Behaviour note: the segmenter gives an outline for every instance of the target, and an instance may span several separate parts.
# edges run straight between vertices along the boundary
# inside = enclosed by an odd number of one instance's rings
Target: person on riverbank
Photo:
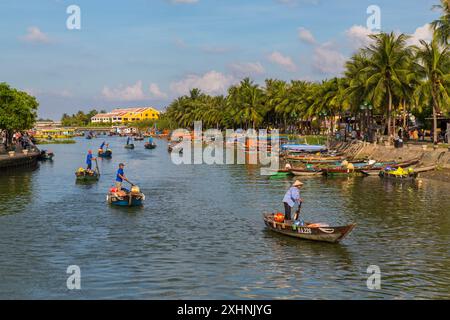
[[[291,220],[291,213],[292,209],[295,205],[296,204],[298,205],[300,210],[300,206],[303,201],[300,196],[300,190],[299,190],[303,184],[300,180],[296,180],[286,193],[283,199],[283,201],[285,212],[285,220]]]
[[[123,163],[119,163],[119,168],[116,175],[116,180],[115,184],[118,191],[121,191],[122,189],[122,184],[124,180],[130,183],[131,185],[131,183],[126,177],[124,173],[124,169],[125,165]]]
[[[97,159],[93,157],[92,150],[88,150],[88,154],[86,159],[87,169],[88,171],[92,171],[92,161]]]

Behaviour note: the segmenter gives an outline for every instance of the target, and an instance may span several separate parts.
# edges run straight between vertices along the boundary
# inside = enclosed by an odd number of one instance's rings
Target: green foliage
[[[84,113],[83,111],[79,111],[75,114],[69,115],[65,113],[63,115],[61,119],[62,126],[69,127],[81,127],[95,125],[91,123],[91,118],[97,114],[100,113],[107,113],[104,111],[98,112],[98,111],[94,109],[87,112],[89,113]],[[106,126],[109,124],[105,123],[100,125],[101,126]]]
[[[12,88],[7,83],[0,83],[0,130],[5,130],[8,135],[8,140],[11,141],[12,132],[28,130],[32,128],[37,117],[37,110],[39,105],[35,97],[31,96],[25,92]]]

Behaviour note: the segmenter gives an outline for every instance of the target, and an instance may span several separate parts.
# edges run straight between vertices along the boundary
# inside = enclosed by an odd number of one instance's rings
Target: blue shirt
[[[92,164],[92,160],[93,156],[92,154],[88,154],[86,160],[87,165],[91,165]]]
[[[122,168],[119,168],[117,172],[116,181],[119,182],[123,182],[123,179],[119,176],[124,176],[124,172]]]
[[[104,142],[103,142],[100,147],[100,149],[104,149],[103,148],[105,144]]]
[[[290,207],[294,207],[295,203],[300,204],[300,193],[298,188],[296,187],[291,187],[286,193],[283,199],[283,202],[287,203]]]
[[[149,143],[153,143],[153,138],[150,137],[149,139]]]

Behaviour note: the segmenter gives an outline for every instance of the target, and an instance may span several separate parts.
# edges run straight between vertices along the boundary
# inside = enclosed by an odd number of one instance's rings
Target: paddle
[[[294,217],[294,221],[296,221],[299,217],[301,209],[302,202],[300,202],[298,209],[295,213]]]
[[[98,176],[100,176],[100,173],[98,165],[97,158],[95,158],[96,166],[96,168]]]

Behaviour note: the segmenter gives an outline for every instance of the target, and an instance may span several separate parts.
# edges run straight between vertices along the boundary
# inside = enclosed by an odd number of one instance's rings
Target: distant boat
[[[135,145],[133,144],[126,144],[124,147],[127,149],[134,149],[135,147]]]

